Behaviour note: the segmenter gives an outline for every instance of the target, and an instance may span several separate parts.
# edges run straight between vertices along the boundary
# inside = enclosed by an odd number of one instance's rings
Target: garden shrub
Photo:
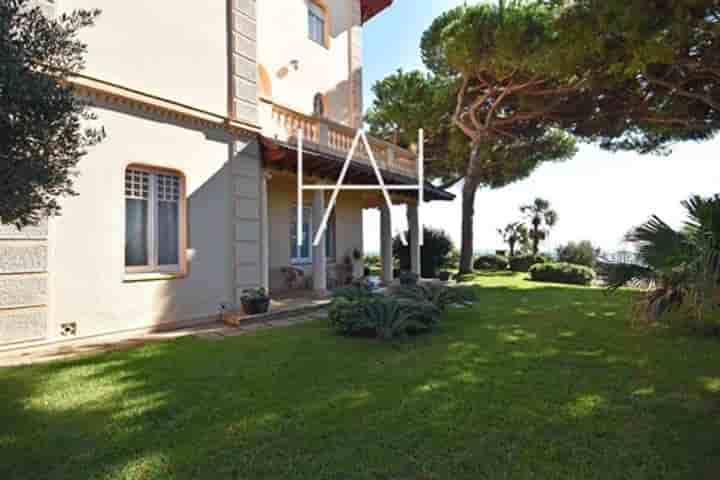
[[[424,228],[424,243],[421,249],[421,276],[424,278],[435,278],[438,269],[448,264],[453,248],[453,244],[451,238],[445,231],[436,229]],[[399,260],[399,267],[401,271],[411,271],[410,251],[409,246],[403,246],[400,237],[396,236],[393,241],[393,256]],[[407,231],[405,234],[409,244],[409,234]]]
[[[465,283],[474,281],[477,277],[475,275],[471,273],[461,274],[457,273],[454,277],[457,283]]]
[[[545,263],[547,261],[544,257],[537,255],[518,255],[510,258],[509,262],[510,268],[513,272],[528,272],[533,265]]]
[[[477,257],[472,267],[476,270],[480,270],[503,271],[508,269],[509,262],[507,257],[499,255],[482,255],[484,256]]]
[[[431,330],[440,322],[441,312],[435,305],[427,301],[421,301],[411,302],[400,299],[378,294],[373,294],[353,299],[341,296],[333,299],[329,309],[328,316],[331,327],[338,333],[348,336],[364,336],[388,339],[405,336],[412,333]]]
[[[561,263],[549,263],[535,264],[529,269],[531,281],[539,281],[583,285],[589,285],[595,278],[595,273],[591,268],[586,266],[559,262]]]
[[[332,293],[332,298],[343,298],[349,300],[357,300],[367,298],[375,295],[369,287],[363,283],[355,283],[353,285],[341,288],[335,289]]]
[[[557,260],[558,262],[582,265],[590,267],[594,267],[600,254],[600,249],[593,246],[590,241],[584,240],[586,241],[574,242],[570,242],[565,245],[559,246],[556,251]]]
[[[375,254],[370,254],[372,255],[366,255],[364,259],[364,262],[366,266],[371,267],[379,267],[381,264],[381,258],[380,256]]]
[[[467,301],[471,301],[475,299],[474,291],[466,287],[450,287],[430,285],[418,285],[418,286],[402,288],[396,291],[395,296],[402,302],[419,303],[428,302],[434,305],[440,312],[444,312],[447,308],[450,305]]]

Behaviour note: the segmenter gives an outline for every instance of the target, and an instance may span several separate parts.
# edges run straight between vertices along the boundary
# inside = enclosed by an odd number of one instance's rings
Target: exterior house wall
[[[358,102],[351,103],[351,58],[357,58],[358,48],[350,49],[350,39],[354,38],[355,48],[361,44],[360,11],[360,0],[323,0],[318,4],[324,4],[330,14],[329,46],[321,45],[308,38],[308,0],[264,0],[258,3],[258,63],[262,71],[267,74],[273,101],[307,115],[313,114],[313,101],[315,94],[322,93],[326,100],[326,117],[342,124],[353,125],[353,105],[358,108]],[[353,68],[358,72],[362,67],[357,63]],[[297,69],[293,68],[292,61],[297,61]],[[359,94],[361,87],[354,91]]]
[[[56,0],[60,12],[67,12],[77,9],[101,9],[102,13],[93,27],[81,30],[81,39],[88,44],[87,67],[84,73],[90,76],[170,99],[219,114],[226,114],[228,109],[228,62],[227,5],[225,0],[200,1],[144,0]]]
[[[221,304],[238,302],[241,289],[262,286],[278,287],[271,273],[290,264],[290,236],[291,208],[295,201],[295,184],[291,177],[277,175],[268,181],[255,139],[231,136],[228,128],[217,127],[132,101],[113,101],[110,95],[82,90],[89,97],[108,137],[79,162],[75,187],[80,196],[62,199],[63,214],[38,227],[19,232],[0,224],[0,347],[61,339],[61,325],[74,324],[72,335],[82,337],[157,326],[168,323],[205,320],[217,313]],[[325,96],[325,116],[336,122],[359,127],[362,113],[362,37],[360,0],[317,0],[329,11],[329,41],[325,47],[308,39],[307,0],[214,0],[206,2],[172,2],[168,0],[37,0],[49,15],[80,9],[102,9],[96,25],[80,33],[88,47],[86,76],[187,105],[174,105],[182,110],[201,109],[247,123],[258,122],[258,91],[275,102],[311,115],[315,93]],[[125,223],[124,170],[131,164],[175,170],[184,175],[187,198],[187,274],[177,278],[145,277],[142,282],[125,271]],[[336,250],[338,262],[356,248],[362,249],[362,193],[342,192],[336,207]],[[305,202],[311,206],[313,196],[306,193]],[[309,277],[313,267],[304,267]]]
[[[220,303],[233,301],[233,255],[233,235],[230,167],[228,162],[231,139],[221,130],[205,130],[201,127],[177,123],[146,113],[120,111],[116,109],[94,109],[108,134],[106,140],[92,149],[79,165],[80,174],[76,181],[78,196],[62,200],[63,215],[52,220],[52,250],[50,270],[55,273],[50,281],[53,294],[51,332],[56,332],[58,324],[77,321],[77,336],[84,336],[151,326],[163,323],[207,318],[217,312]],[[125,221],[124,170],[128,164],[139,164],[176,170],[183,174],[186,182],[188,239],[187,249],[188,275],[181,279],[129,282],[125,270]]]
[[[268,183],[268,205],[270,249],[270,290],[281,290],[285,288],[280,270],[291,265],[290,236],[290,231],[294,209],[297,199],[295,177],[279,174],[273,176]],[[361,194],[357,192],[340,192],[336,207],[336,262],[342,262],[345,255],[350,255],[355,248],[363,250],[363,227]],[[312,206],[312,192],[305,192],[303,200],[305,206]],[[303,270],[309,279],[312,274],[312,265],[295,265]],[[329,195],[327,195],[326,206],[329,202]]]

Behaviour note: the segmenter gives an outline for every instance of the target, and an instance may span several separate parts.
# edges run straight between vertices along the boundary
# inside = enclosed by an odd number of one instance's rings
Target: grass
[[[715,478],[720,470],[720,345],[716,339],[683,335],[662,329],[639,332],[626,327],[629,292],[610,297],[595,289],[531,283],[516,275],[477,277],[479,301],[472,309],[452,311],[440,333],[394,344],[331,336],[322,321],[215,342],[188,338],[133,350],[37,366],[0,370],[0,479],[169,479],[173,478],[386,479],[571,478]]]

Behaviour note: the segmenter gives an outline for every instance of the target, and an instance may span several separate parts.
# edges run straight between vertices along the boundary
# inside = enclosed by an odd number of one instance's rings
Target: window
[[[325,114],[324,98],[321,93],[317,93],[313,100],[313,115],[321,117]]]
[[[291,214],[292,221],[290,227],[290,236],[291,244],[290,248],[291,254],[291,262],[295,264],[306,264],[312,262],[312,253],[313,227],[312,208],[308,206],[303,208],[303,244],[299,248],[297,244],[297,229],[296,208],[293,208]],[[336,259],[336,224],[334,213],[330,218],[325,234],[326,256],[330,261]]]
[[[125,175],[126,233],[125,257],[126,271],[131,272],[158,272],[181,273],[183,243],[181,223],[184,214],[184,188],[182,179],[178,174],[162,171],[156,171],[140,168],[128,168]]]
[[[296,208],[292,208],[292,220],[290,228],[291,246],[291,259],[292,263],[310,263],[312,260],[311,236],[312,224],[312,209],[309,207],[303,207],[303,237],[302,246],[298,248],[297,241],[297,217]]]
[[[322,46],[326,46],[327,13],[325,9],[318,4],[311,0],[308,1],[308,16],[309,38]]]

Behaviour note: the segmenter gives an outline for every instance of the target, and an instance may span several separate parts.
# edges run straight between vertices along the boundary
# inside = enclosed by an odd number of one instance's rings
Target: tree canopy
[[[561,8],[553,23],[553,29],[558,39],[549,51],[551,60],[540,67],[545,73],[582,75],[593,94],[595,109],[593,115],[578,120],[575,133],[600,142],[604,147],[631,149],[642,152],[656,151],[675,141],[710,139],[720,126],[720,4],[715,0],[577,0]],[[550,1],[554,5],[568,2]]]
[[[2,222],[20,227],[37,223],[44,217],[58,214],[61,210],[56,197],[74,194],[71,170],[86,152],[86,148],[100,140],[101,132],[89,128],[83,129],[82,121],[93,118],[74,94],[66,81],[68,74],[82,70],[86,46],[76,38],[80,30],[93,24],[99,11],[78,11],[54,20],[45,17],[39,8],[30,8],[29,0],[6,0],[0,3],[0,119],[0,218]]]

